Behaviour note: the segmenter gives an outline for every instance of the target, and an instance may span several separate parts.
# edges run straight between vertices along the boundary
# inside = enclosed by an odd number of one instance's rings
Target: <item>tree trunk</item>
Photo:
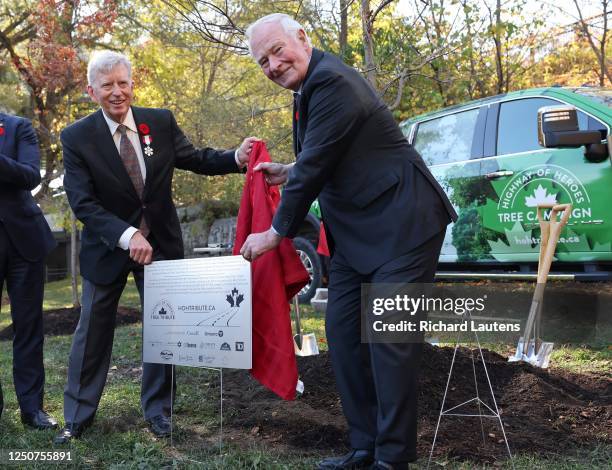
[[[366,74],[366,77],[371,84],[378,90],[377,83],[377,77],[372,34],[372,13],[370,7],[370,0],[361,0],[360,10],[362,22],[362,33],[364,48],[364,58]]]
[[[347,0],[339,0],[340,8],[340,21],[339,44],[339,53],[341,58],[345,61],[348,45],[348,4]]]

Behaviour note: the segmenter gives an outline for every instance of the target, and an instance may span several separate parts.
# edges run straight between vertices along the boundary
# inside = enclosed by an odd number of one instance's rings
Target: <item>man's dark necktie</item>
[[[119,125],[117,129],[121,135],[120,142],[120,149],[119,153],[125,168],[140,199],[142,200],[144,188],[144,183],[140,166],[135,149],[132,144],[127,135],[127,128],[123,125]],[[149,235],[150,231],[146,223],[144,214],[141,219],[139,230],[145,237]]]

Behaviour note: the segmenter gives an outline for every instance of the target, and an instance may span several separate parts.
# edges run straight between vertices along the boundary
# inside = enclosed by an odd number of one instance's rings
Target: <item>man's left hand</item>
[[[249,235],[245,241],[239,253],[248,261],[253,261],[266,252],[277,247],[280,243],[283,237],[277,234],[271,229],[270,229],[265,232],[262,232]]]
[[[241,165],[243,165],[247,163],[249,159],[251,153],[252,147],[254,142],[262,140],[258,138],[252,136],[244,139],[239,148],[238,147],[237,157]]]

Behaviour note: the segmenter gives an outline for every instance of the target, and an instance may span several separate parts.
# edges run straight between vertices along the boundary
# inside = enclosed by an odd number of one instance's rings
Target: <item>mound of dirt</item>
[[[612,380],[587,374],[572,374],[559,369],[541,370],[522,363],[508,363],[506,357],[484,350],[487,369],[512,453],[571,454],[579,447],[591,448],[603,443],[612,444]],[[305,453],[341,453],[348,447],[346,423],[342,414],[328,355],[324,353],[316,357],[298,358],[300,377],[305,385],[305,393],[294,402],[283,402],[261,386],[243,371],[224,371],[224,408],[230,416],[225,420],[228,427],[235,430],[237,443],[247,435],[279,447],[285,447]],[[507,452],[498,418],[483,418],[473,417],[444,416],[441,422],[434,455],[444,455],[484,463],[506,459]],[[419,398],[419,455],[428,456],[431,447],[453,354],[453,348],[440,348],[425,344]],[[471,349],[460,348],[457,353],[445,406],[446,410],[474,398],[476,394]],[[485,373],[476,351],[475,355],[478,395],[486,405],[495,410]],[[479,414],[477,403],[473,402],[454,411],[463,414]],[[480,414],[490,413],[485,406],[480,406]]]
[[[71,308],[62,308],[60,309],[48,310],[44,312],[43,321],[43,327],[45,336],[69,335],[74,332],[78,323],[80,314],[80,308],[75,309]],[[142,321],[140,310],[127,307],[119,307],[117,313],[116,322],[117,326],[135,323]],[[0,331],[0,341],[5,340],[12,340],[13,336],[13,327],[10,325]]]

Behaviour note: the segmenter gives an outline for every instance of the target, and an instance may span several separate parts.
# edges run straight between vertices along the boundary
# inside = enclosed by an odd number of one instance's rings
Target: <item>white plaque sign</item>
[[[250,264],[240,256],[201,258],[155,262],[145,267],[143,326],[143,362],[170,364],[199,367],[216,367],[248,369],[252,368],[252,308]]]

